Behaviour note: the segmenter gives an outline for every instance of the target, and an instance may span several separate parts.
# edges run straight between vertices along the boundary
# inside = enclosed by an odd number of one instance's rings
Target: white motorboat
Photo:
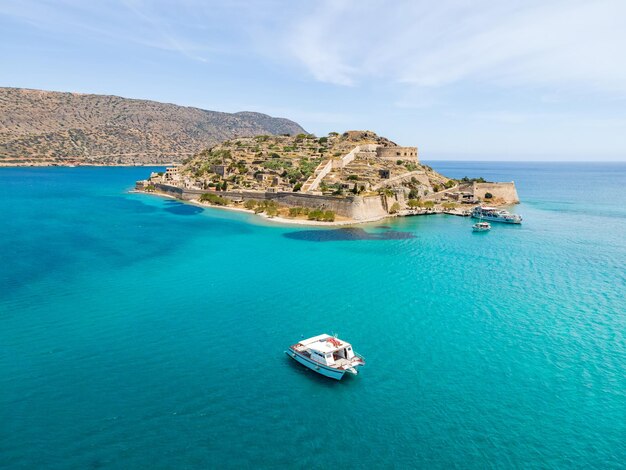
[[[491,225],[487,222],[481,222],[483,221],[475,223],[472,227],[473,231],[476,232],[485,232],[490,230],[491,229]]]
[[[354,351],[351,344],[328,334],[322,334],[299,342],[289,347],[286,353],[298,362],[307,367],[327,377],[339,380],[343,377],[346,372],[357,375],[357,367],[361,366],[365,364],[365,359]]]
[[[522,220],[521,216],[516,214],[512,214],[505,210],[492,207],[484,206],[478,206],[474,208],[472,214],[472,218],[483,219],[490,221],[513,224],[521,224]]]

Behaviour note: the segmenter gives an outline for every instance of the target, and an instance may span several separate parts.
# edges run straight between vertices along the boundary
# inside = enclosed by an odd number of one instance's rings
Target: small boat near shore
[[[365,365],[365,359],[354,351],[351,344],[328,334],[322,334],[299,342],[289,347],[285,353],[301,364],[320,374],[337,380],[341,380],[346,372],[354,375],[358,374],[357,367]]]
[[[490,230],[491,229],[491,225],[487,222],[481,222],[483,221],[475,223],[472,227],[473,231],[476,232],[485,232]]]
[[[523,218],[519,215],[513,214],[505,210],[487,206],[476,206],[472,212],[472,217],[481,220],[483,219],[487,221],[514,224],[521,224]]]

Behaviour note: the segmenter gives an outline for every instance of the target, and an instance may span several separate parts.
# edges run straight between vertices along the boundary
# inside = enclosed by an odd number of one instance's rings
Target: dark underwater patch
[[[414,234],[407,232],[401,232],[388,230],[384,232],[376,233],[367,232],[361,228],[349,227],[351,228],[344,228],[328,230],[307,230],[285,233],[284,237],[296,240],[320,242],[339,241],[376,240],[389,240],[408,239],[415,238]]]
[[[94,201],[100,203],[100,198],[104,201],[103,205],[109,210],[117,209],[122,211],[140,214],[145,213],[152,213],[159,210],[157,207],[146,204],[139,200],[127,197],[109,196],[104,196],[102,197],[93,197]]]
[[[195,215],[200,213],[204,211],[204,209],[200,207],[188,204],[181,203],[174,201],[167,201],[166,207],[163,209],[166,211],[173,214],[180,215]]]

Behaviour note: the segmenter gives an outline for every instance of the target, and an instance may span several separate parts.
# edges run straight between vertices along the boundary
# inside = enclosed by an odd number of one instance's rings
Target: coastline
[[[246,209],[241,207],[223,206],[219,206],[201,202],[197,199],[185,200],[180,199],[168,194],[157,192],[147,192],[134,189],[128,192],[131,193],[154,195],[205,208],[217,209],[235,212],[246,213],[251,215],[258,216],[263,220],[277,224],[307,226],[325,227],[344,226],[349,226],[365,224],[380,221],[385,219],[398,217],[392,214],[384,216],[379,216],[361,220],[356,220],[352,219],[329,222],[318,221],[303,219],[294,219],[278,216],[270,217],[263,213],[256,213],[252,210]]]

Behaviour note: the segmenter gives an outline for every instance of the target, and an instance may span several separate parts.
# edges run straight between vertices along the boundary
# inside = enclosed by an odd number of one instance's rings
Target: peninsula
[[[472,206],[485,201],[494,206],[519,203],[514,182],[501,183],[487,182],[481,178],[456,180],[444,176],[420,162],[417,147],[403,147],[370,131],[348,131],[341,134],[333,132],[323,137],[302,133],[293,136],[285,135],[280,136],[264,135],[227,140],[186,160],[180,165],[168,167],[164,173],[152,173],[146,180],[136,181],[136,190],[165,195],[201,204],[243,209],[281,220],[356,223],[375,220],[390,216],[416,215],[443,212],[467,216]]]

